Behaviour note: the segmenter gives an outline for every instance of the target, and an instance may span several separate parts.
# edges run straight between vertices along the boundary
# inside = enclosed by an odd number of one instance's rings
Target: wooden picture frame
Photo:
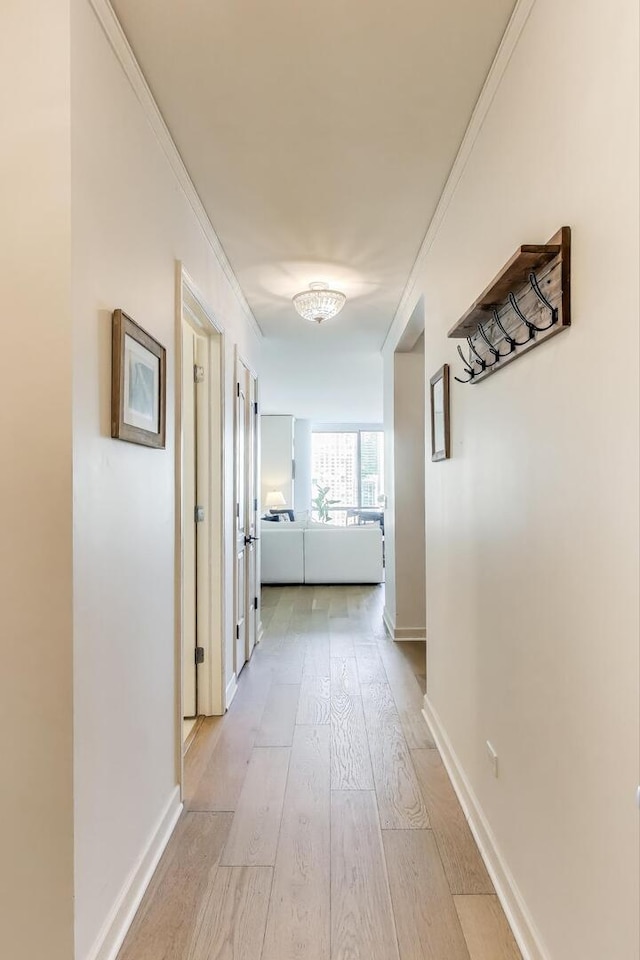
[[[112,315],[112,388],[111,411],[111,437],[118,439],[155,448],[165,448],[166,432],[166,349],[119,308]]]
[[[450,458],[450,420],[449,365],[445,364],[430,378],[431,458],[433,462]]]

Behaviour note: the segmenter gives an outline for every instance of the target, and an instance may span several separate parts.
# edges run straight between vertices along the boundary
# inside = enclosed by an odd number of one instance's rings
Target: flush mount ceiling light
[[[293,303],[300,316],[309,321],[320,323],[324,320],[330,319],[338,314],[344,305],[346,298],[344,294],[338,291],[328,289],[328,285],[323,282],[314,282],[309,284],[309,290],[299,293],[293,297]]]

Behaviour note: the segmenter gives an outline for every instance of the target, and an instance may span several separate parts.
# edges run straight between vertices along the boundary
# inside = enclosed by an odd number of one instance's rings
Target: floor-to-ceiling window
[[[328,505],[328,515],[331,522],[338,524],[361,521],[371,515],[366,512],[381,512],[384,492],[384,435],[382,430],[346,430],[332,431],[312,431],[313,519],[326,519],[327,514],[321,507],[329,501],[336,501]]]

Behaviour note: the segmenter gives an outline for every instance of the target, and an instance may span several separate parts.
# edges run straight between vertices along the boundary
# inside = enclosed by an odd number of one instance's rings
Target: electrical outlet
[[[494,777],[497,778],[499,774],[498,767],[498,755],[496,751],[491,742],[487,740],[486,743],[487,754],[492,767]]]

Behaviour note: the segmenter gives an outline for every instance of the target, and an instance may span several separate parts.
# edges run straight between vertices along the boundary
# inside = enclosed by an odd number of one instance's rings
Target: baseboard
[[[426,640],[426,629],[420,627],[398,628],[386,608],[383,609],[383,623],[388,634],[394,641]]]
[[[524,960],[550,960],[550,955],[546,949],[521,893],[506,863],[478,800],[466,776],[435,709],[425,694],[423,715],[434,739],[477,844]]]
[[[200,728],[205,718],[204,714],[201,714],[196,717],[195,722],[187,737],[183,742],[183,757],[185,756],[193,743]]]
[[[171,836],[182,811],[179,786],[175,786],[165,809],[156,826],[146,847],[128,877],[107,918],[97,939],[85,960],[115,960],[158,863]]]
[[[395,630],[393,639],[399,642],[412,640],[426,641],[426,628],[412,627],[409,628],[396,628]]]
[[[238,689],[237,684],[237,679],[235,671],[226,687],[225,698],[225,710],[228,710]]]

